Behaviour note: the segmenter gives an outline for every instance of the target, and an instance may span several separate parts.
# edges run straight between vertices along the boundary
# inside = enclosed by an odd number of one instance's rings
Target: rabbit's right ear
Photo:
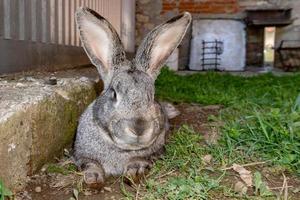
[[[104,18],[94,11],[88,8],[79,8],[76,12],[76,23],[80,33],[81,40],[83,44],[85,50],[92,63],[96,66],[106,87],[110,83],[113,73],[114,69],[120,65],[126,59],[125,52],[120,39],[117,33],[110,23]]]
[[[159,73],[161,68],[167,59],[174,50],[180,43],[183,38],[192,19],[190,13],[186,12],[181,15],[177,16],[158,26],[150,32],[142,42],[138,49],[136,54],[135,61],[136,68],[143,71],[147,73],[154,79],[156,78]]]

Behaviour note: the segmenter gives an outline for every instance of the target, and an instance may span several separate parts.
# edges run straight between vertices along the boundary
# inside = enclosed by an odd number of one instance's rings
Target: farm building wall
[[[246,14],[242,12],[247,8],[256,7],[281,6],[289,6],[293,8],[293,17],[299,17],[291,26],[281,28],[277,28],[276,36],[276,43],[278,44],[282,39],[287,38],[299,39],[300,35],[299,33],[300,15],[300,0],[288,0],[284,1],[276,0],[201,0],[203,1],[195,0],[136,0],[136,47],[140,44],[143,37],[157,25],[170,18],[184,11],[188,11],[192,13],[194,19],[197,18],[209,18],[213,17],[228,18],[241,18]],[[263,27],[247,27],[246,31],[247,35],[246,42],[246,65],[251,66],[262,66],[263,64],[264,31]],[[191,31],[190,29],[179,48],[179,69],[186,69],[189,62]]]
[[[221,14],[225,13],[230,14],[238,12],[238,0],[211,0],[207,1],[187,0],[136,0],[136,45],[138,46],[146,35],[149,32],[157,25],[184,11],[187,11],[192,13],[194,17],[198,14]],[[189,61],[191,32],[191,26],[179,47],[179,69],[186,69],[188,65]]]

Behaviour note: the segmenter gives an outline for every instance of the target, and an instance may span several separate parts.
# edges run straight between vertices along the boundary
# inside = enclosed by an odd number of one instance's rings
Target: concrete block
[[[0,80],[0,177],[6,186],[15,191],[22,189],[26,183],[27,176],[32,174],[48,161],[54,158],[54,156],[59,154],[65,146],[72,143],[76,130],[78,120],[80,115],[88,104],[89,105],[96,96],[96,82],[94,78],[80,77],[69,77],[67,78],[57,78],[57,85],[46,85],[43,78],[23,80]]]

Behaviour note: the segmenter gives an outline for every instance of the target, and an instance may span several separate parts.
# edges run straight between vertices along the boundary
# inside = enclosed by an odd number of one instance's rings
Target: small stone
[[[237,194],[238,193],[242,195],[246,194],[248,189],[247,187],[243,182],[239,181],[235,184],[234,189],[234,190]]]
[[[92,192],[88,191],[84,191],[84,195],[87,196],[93,195],[92,194]]]
[[[38,186],[36,187],[35,188],[35,192],[40,193],[42,190],[43,189],[39,186]]]
[[[57,78],[55,77],[50,77],[49,79],[45,81],[45,84],[52,85],[56,85],[57,83]]]
[[[41,168],[41,172],[45,172],[47,168],[47,166],[45,165]]]
[[[103,189],[108,192],[112,192],[112,189],[109,187],[104,187]]]
[[[31,77],[26,77],[26,81],[30,81],[33,82],[37,81],[35,78]]]
[[[28,76],[24,77],[23,77],[18,80],[23,81],[35,82],[37,80],[35,78]]]
[[[25,87],[25,84],[21,83],[17,83],[16,86],[17,87]]]
[[[209,155],[205,155],[202,159],[205,165],[206,165],[210,164],[212,159],[212,155],[208,154]]]
[[[82,76],[84,77],[79,78],[80,81],[85,82],[89,81],[89,78]]]

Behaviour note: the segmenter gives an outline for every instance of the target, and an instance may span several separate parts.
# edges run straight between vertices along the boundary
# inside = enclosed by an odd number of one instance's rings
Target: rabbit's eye
[[[112,89],[112,91],[111,95],[112,99],[116,100],[117,99],[117,95],[116,91]]]

